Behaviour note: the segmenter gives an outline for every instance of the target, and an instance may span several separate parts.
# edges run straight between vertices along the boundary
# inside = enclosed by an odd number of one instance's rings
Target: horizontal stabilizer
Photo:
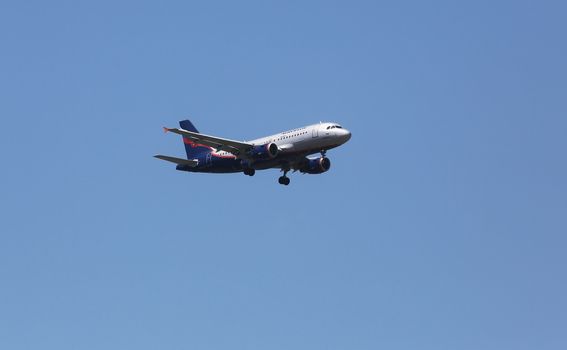
[[[192,167],[196,167],[198,164],[198,160],[190,160],[179,158],[169,156],[161,155],[156,155],[153,157],[170,162],[181,165],[186,165]]]

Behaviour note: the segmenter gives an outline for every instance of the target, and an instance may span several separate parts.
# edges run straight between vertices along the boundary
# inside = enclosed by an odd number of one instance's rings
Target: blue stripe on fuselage
[[[211,173],[228,173],[243,172],[243,160],[230,157],[222,157],[212,154],[209,148],[209,152],[204,152],[198,155],[195,159],[199,161],[198,167],[191,167],[184,165],[179,165],[175,168],[181,171]],[[320,149],[312,149],[308,150],[287,153],[278,155],[276,158],[267,160],[258,160],[253,162],[249,166],[255,169],[259,170],[279,167],[280,164],[289,162],[295,160],[299,157],[303,157],[307,155],[314,154],[320,152]],[[325,149],[330,149],[340,145],[333,145],[325,147]]]

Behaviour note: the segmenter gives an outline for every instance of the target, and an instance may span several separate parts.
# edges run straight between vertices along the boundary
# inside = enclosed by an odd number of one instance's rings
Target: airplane
[[[278,178],[278,183],[287,186],[291,182],[287,174],[291,170],[309,174],[320,174],[329,170],[331,165],[330,159],[326,157],[326,152],[347,142],[351,137],[351,132],[336,123],[330,122],[322,122],[249,141],[239,141],[202,134],[195,127],[190,120],[179,121],[180,128],[163,128],[165,133],[171,132],[182,136],[187,156],[186,159],[162,155],[155,155],[156,158],[177,164],[176,169],[180,171],[210,173],[235,173],[242,172],[246,175],[253,176],[257,170],[261,170],[273,168],[281,169],[284,175]],[[314,158],[306,157],[320,152],[320,157]]]

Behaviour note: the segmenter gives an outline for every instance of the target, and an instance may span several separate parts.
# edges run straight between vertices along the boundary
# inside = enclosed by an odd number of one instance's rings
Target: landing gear
[[[245,175],[252,176],[254,176],[255,172],[255,169],[251,168],[245,168],[243,171]]]
[[[286,186],[290,184],[290,178],[289,178],[285,176],[280,176],[278,180],[279,184],[285,185]]]
[[[284,173],[284,175],[280,177],[279,176],[278,183],[286,186],[290,184],[290,179],[286,176],[289,169],[283,169]]]
[[[323,149],[320,151],[322,157],[324,158],[326,154],[327,151]]]

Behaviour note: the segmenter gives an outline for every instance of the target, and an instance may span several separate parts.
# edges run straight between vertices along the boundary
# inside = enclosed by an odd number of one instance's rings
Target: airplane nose
[[[340,137],[342,142],[344,143],[348,141],[351,137],[351,132],[349,130],[345,129],[340,129]]]

